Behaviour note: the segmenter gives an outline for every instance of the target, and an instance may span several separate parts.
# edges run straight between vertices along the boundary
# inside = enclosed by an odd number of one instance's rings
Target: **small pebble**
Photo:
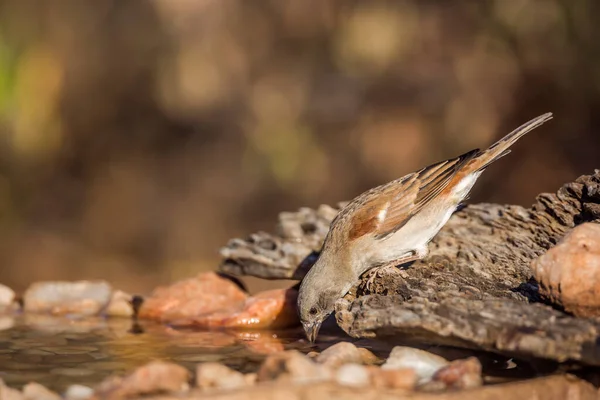
[[[120,290],[115,290],[112,294],[111,298],[105,312],[106,315],[112,317],[124,317],[128,318],[134,316],[134,309],[132,304],[132,300],[133,296],[127,293]]]
[[[481,386],[483,382],[482,377],[482,366],[478,359],[474,357],[467,358],[453,361],[446,366],[438,370],[433,376],[433,381],[443,382],[446,387],[458,389],[466,389]]]
[[[337,370],[335,374],[335,379],[338,384],[345,386],[360,387],[364,387],[370,385],[370,375],[369,370],[365,366],[357,364],[342,364]]]
[[[54,392],[48,389],[42,385],[34,382],[25,385],[22,390],[24,398],[28,400],[61,400],[61,396]]]
[[[118,399],[162,392],[176,393],[189,390],[188,378],[189,380],[189,371],[183,367],[173,363],[158,361],[153,361],[135,370],[130,374],[124,377],[113,376],[106,379],[96,387],[95,394],[98,398],[107,400]]]
[[[234,389],[246,386],[248,383],[242,373],[233,370],[222,364],[213,362],[198,364],[196,371],[196,386],[204,390],[213,388],[222,389]]]
[[[98,314],[109,302],[112,290],[110,285],[106,282],[102,281],[78,281],[74,282],[58,281],[37,282],[30,286],[25,293],[23,298],[25,311],[31,313],[49,313],[55,315],[64,315],[66,314],[88,316]]]
[[[86,400],[92,397],[94,391],[92,388],[82,385],[77,384],[73,384],[68,387],[64,394],[65,400]]]
[[[277,380],[281,380],[299,382],[313,382],[326,380],[330,379],[330,370],[324,366],[316,363],[306,356],[295,350],[291,350],[283,352],[276,353],[266,358],[257,373],[257,382]]]
[[[423,383],[431,379],[434,374],[441,368],[449,364],[447,360],[439,356],[420,349],[402,346],[395,346],[392,350],[388,358],[381,368],[384,370],[409,368],[414,370],[417,375],[419,383]]]
[[[369,350],[365,348],[360,348],[359,346],[358,350],[361,356],[362,363],[365,365],[372,365],[379,364],[381,361],[374,353]]]
[[[0,378],[0,399],[3,400],[25,400],[25,398],[21,392],[21,391],[12,388],[5,385],[4,381]]]
[[[0,331],[11,329],[14,326],[15,322],[14,318],[11,316],[0,316]]]
[[[362,364],[363,359],[360,351],[355,345],[349,342],[339,342],[326,349],[314,359],[316,362],[334,369],[344,364]]]
[[[416,387],[417,381],[417,375],[415,371],[409,368],[395,369],[382,369],[374,366],[370,367],[371,377],[371,381],[374,387],[379,388],[384,388],[399,389],[412,390]]]
[[[0,284],[0,312],[10,309],[12,305],[15,298],[15,294],[13,290],[6,286],[2,284]]]
[[[257,381],[257,373],[249,373],[244,375],[244,379],[245,379],[247,385],[250,386],[255,385]]]

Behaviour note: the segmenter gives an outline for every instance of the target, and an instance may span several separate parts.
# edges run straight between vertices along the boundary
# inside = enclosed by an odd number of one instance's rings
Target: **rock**
[[[445,386],[445,387],[457,389],[467,389],[477,387],[482,385],[482,366],[478,359],[474,357],[470,357],[466,359],[456,360],[436,371],[432,378],[433,381],[442,382]]]
[[[446,366],[450,363],[444,358],[426,351],[410,347],[400,346],[395,346],[392,350],[388,358],[381,368],[385,370],[404,369],[409,368],[414,370],[417,376],[419,384],[425,382],[431,379],[434,374],[441,368]]]
[[[244,378],[247,386],[251,386],[256,384],[257,380],[257,373],[249,373],[244,375]]]
[[[138,317],[163,321],[186,321],[221,310],[238,306],[246,300],[247,296],[235,283],[214,273],[202,273],[195,277],[177,282],[167,287],[160,287],[154,290],[151,296],[144,301],[140,308]]]
[[[374,387],[378,388],[395,389],[412,390],[416,387],[418,378],[416,371],[410,368],[390,369],[385,369],[374,367],[370,367],[371,382]]]
[[[380,364],[381,360],[374,353],[369,350],[365,348],[359,347],[358,350],[360,354],[362,364],[367,365],[371,365]]]
[[[600,334],[600,321],[572,317],[549,306],[493,297],[479,300],[463,296],[447,298],[434,302],[419,296],[413,297],[409,300],[400,295],[368,295],[346,303],[340,301],[336,305],[336,321],[353,337],[376,337],[381,340],[392,340],[415,333],[415,327],[421,327],[418,332],[420,340],[424,342],[457,347],[474,347],[502,353],[550,359],[558,361],[574,360],[587,365],[600,366],[600,347],[596,339]]]
[[[342,364],[336,371],[334,376],[337,383],[343,386],[361,387],[365,387],[369,385],[371,381],[369,370],[365,366],[358,364]]]
[[[25,398],[21,392],[19,390],[6,386],[5,382],[0,378],[0,400],[25,400]]]
[[[598,390],[591,384],[581,379],[567,375],[554,375],[538,378],[484,386],[464,391],[458,390],[452,390],[442,393],[406,393],[406,390],[386,390],[375,386],[360,387],[340,385],[333,381],[329,382],[318,382],[310,384],[291,384],[284,382],[277,382],[249,387],[239,390],[220,393],[205,393],[198,389],[181,396],[161,396],[160,400],[184,400],[201,399],[224,400],[248,400],[252,399],[269,400],[291,399],[296,400],[338,399],[351,400],[460,400],[494,400],[509,399],[532,400],[598,400]],[[160,397],[153,397],[154,400]]]
[[[249,385],[243,373],[235,371],[220,363],[209,362],[209,363],[198,364],[196,371],[196,386],[202,389],[218,389],[227,390],[240,388]]]
[[[66,390],[63,397],[67,400],[86,400],[91,398],[94,394],[94,390],[87,386],[76,384],[74,384],[69,386]]]
[[[133,296],[120,290],[115,290],[112,294],[108,305],[105,311],[105,315],[112,317],[124,317],[131,318],[134,314],[134,309],[132,304],[132,300]]]
[[[27,290],[24,295],[24,308],[25,312],[34,313],[49,313],[55,315],[63,315],[68,314],[86,316],[97,315],[104,309],[109,302],[112,290],[110,285],[104,281],[78,281],[74,282],[60,281],[46,281],[32,284]]]
[[[532,262],[532,267],[535,278],[540,284],[540,291],[544,297],[557,304],[576,315],[582,317],[600,317],[600,224],[586,223],[576,227],[570,232],[554,247]]]
[[[11,310],[15,298],[15,294],[13,290],[8,287],[4,285],[0,284],[0,313],[6,311]]]
[[[11,329],[15,324],[15,320],[13,316],[0,316],[0,331]]]
[[[291,350],[280,353],[274,354],[266,358],[257,373],[257,382],[271,381],[274,380],[306,383],[327,380],[331,378],[330,371],[325,367],[314,362],[306,356],[295,350]]]
[[[349,342],[339,342],[326,349],[315,358],[316,362],[327,366],[331,368],[336,368],[348,363],[362,364],[363,360],[363,356],[357,347],[353,344]]]
[[[204,328],[233,328],[256,329],[280,329],[292,327],[299,324],[296,306],[297,296],[298,293],[296,289],[276,289],[263,292],[249,298],[243,303],[218,312],[187,320],[181,320],[175,321],[175,324],[180,326],[191,325]]]
[[[25,385],[22,390],[24,398],[28,400],[61,400],[61,396],[40,384],[32,382]]]
[[[360,348],[350,342],[339,342],[322,351],[321,353],[315,352],[310,352],[306,355],[318,363],[334,369],[344,364],[349,363],[368,365],[378,364],[380,360],[378,357],[366,348]]]
[[[95,388],[93,399],[101,399],[114,400],[137,396],[164,392],[173,393],[185,392],[189,389],[189,371],[183,367],[173,363],[158,361],[154,361],[138,368],[129,375],[124,377],[113,376],[106,379]]]

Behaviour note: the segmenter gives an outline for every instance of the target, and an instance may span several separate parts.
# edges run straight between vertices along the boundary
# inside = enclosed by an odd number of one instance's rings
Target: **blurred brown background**
[[[219,249],[228,239],[262,229],[271,230],[280,211],[350,199],[362,191],[433,162],[485,146],[527,120],[549,110],[556,118],[518,143],[511,155],[493,166],[481,178],[470,200],[530,205],[538,192],[555,190],[563,183],[600,166],[600,89],[600,3],[590,0],[375,1],[263,0],[46,1],[4,0],[0,5],[0,281],[20,291],[34,280],[106,278],[122,289],[145,293],[155,285],[217,267]]]

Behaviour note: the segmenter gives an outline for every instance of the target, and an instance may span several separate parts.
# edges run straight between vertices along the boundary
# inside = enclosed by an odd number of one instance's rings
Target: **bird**
[[[331,223],[317,259],[300,284],[297,302],[298,314],[307,338],[311,344],[315,341],[322,323],[333,311],[337,300],[343,297],[368,272],[373,278],[377,272],[424,258],[428,253],[428,243],[446,223],[457,208],[466,198],[482,172],[491,164],[510,152],[509,147],[527,133],[553,118],[552,113],[545,113],[523,124],[485,150],[474,149],[457,157],[436,163],[366,191],[356,197],[340,210]]]

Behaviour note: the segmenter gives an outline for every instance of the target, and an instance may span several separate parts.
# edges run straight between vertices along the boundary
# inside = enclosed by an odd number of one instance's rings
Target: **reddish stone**
[[[305,355],[295,350],[287,351],[271,355],[265,359],[257,373],[257,382],[261,382],[277,380],[286,382],[311,383],[331,379],[331,372],[328,368],[313,361]]]
[[[585,317],[595,317],[600,316],[600,225],[593,223],[586,223],[576,227],[568,234],[554,247],[549,250],[543,255],[533,261],[532,267],[535,278],[540,284],[540,292],[551,301],[562,306],[568,311],[578,316]]]
[[[296,308],[297,294],[297,290],[291,289],[276,289],[263,292],[249,298],[243,304],[211,314],[204,315],[187,321],[185,320],[177,321],[177,326],[192,325],[205,328],[233,328],[256,329],[280,329],[298,325],[299,323]]]
[[[482,385],[482,366],[478,359],[474,357],[470,357],[466,359],[456,360],[447,365],[436,372],[433,377],[433,381],[442,382],[447,387],[462,389],[477,387]]]
[[[391,369],[387,370],[375,367],[376,366],[368,366],[373,387],[378,388],[384,388],[397,389],[412,390],[416,387],[418,378],[417,374],[414,370],[409,368]]]
[[[137,369],[132,373],[125,377],[110,377],[103,381],[95,390],[93,399],[101,399],[112,400],[128,398],[148,394],[164,392],[181,392],[189,389],[188,383],[190,375],[187,369],[181,366],[171,363],[159,361],[153,361]]]
[[[213,362],[206,362],[198,365],[196,369],[196,386],[204,390],[216,389],[219,390],[227,390],[238,389],[249,385],[243,374],[228,367],[222,364]]]
[[[248,296],[235,283],[214,273],[200,273],[196,277],[177,282],[169,286],[156,288],[152,295],[144,301],[139,310],[139,318],[144,318],[164,321],[189,320],[207,314],[241,305]]]

